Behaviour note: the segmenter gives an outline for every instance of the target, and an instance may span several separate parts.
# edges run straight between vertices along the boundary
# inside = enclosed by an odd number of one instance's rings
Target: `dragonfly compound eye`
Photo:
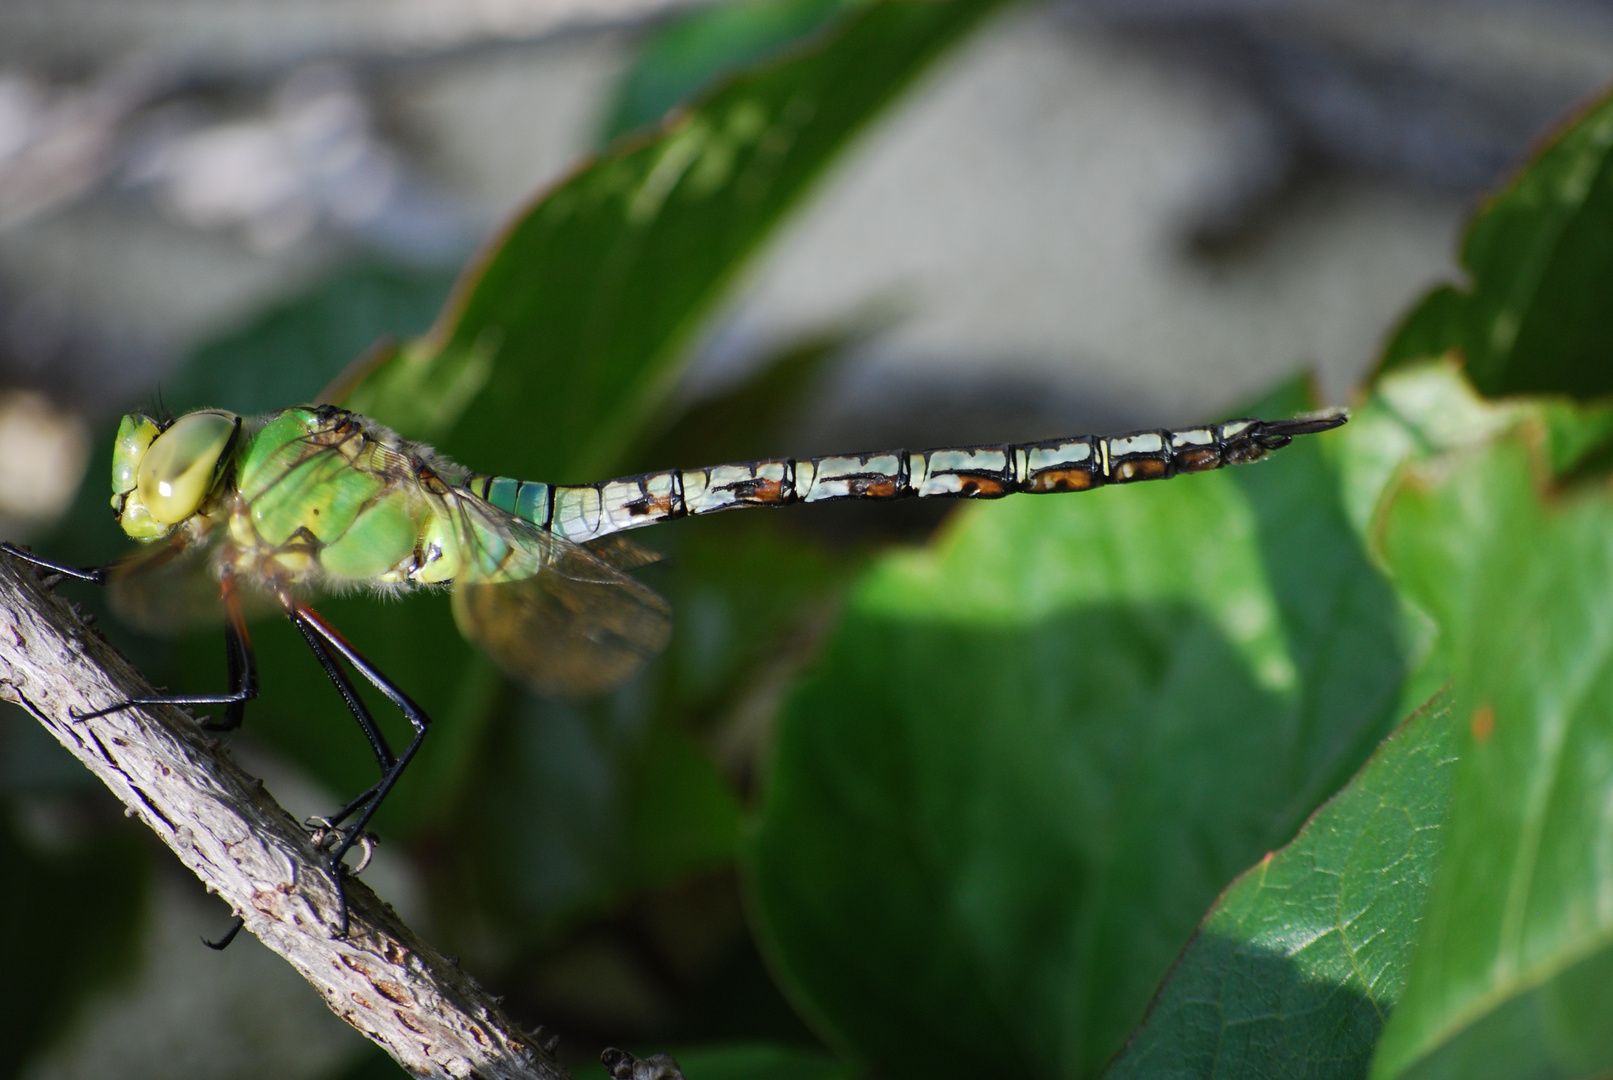
[[[215,411],[201,411],[184,415],[154,440],[141,459],[137,472],[136,495],[152,519],[163,525],[174,525],[188,518],[198,510],[213,485],[220,459],[225,452],[239,424],[239,418],[232,414]]]

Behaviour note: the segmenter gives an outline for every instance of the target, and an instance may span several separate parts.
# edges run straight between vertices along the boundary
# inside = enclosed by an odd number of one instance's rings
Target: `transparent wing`
[[[630,571],[663,561],[665,557],[664,553],[646,548],[618,534],[584,542],[582,546],[591,554],[618,569],[624,571]]]
[[[220,625],[224,620],[220,583],[213,555],[226,530],[216,527],[208,537],[198,542],[180,535],[146,545],[115,562],[108,577],[108,594],[114,611],[122,621],[148,633],[170,636],[199,626]],[[276,599],[250,582],[242,582],[238,591],[246,616],[251,618],[278,610]]]
[[[457,488],[451,498],[466,566],[456,584],[452,607],[462,632],[486,651],[502,668],[540,694],[553,697],[580,697],[609,689],[665,647],[670,631],[670,607],[657,593],[584,548],[504,512]]]

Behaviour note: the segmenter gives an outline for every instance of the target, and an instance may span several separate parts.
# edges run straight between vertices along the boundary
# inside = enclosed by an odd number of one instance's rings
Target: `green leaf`
[[[854,336],[849,331],[824,333],[800,339],[766,357],[749,377],[709,397],[694,402],[659,432],[646,432],[645,447],[632,453],[630,459],[644,470],[755,459],[766,456],[787,456],[790,448],[780,444],[781,437],[800,416],[828,364],[845,350]]]
[[[619,83],[615,100],[602,127],[602,143],[660,120],[668,111],[729,72],[756,63],[819,30],[834,15],[847,6],[846,0],[729,0],[676,15],[653,32]]]
[[[1480,397],[1454,364],[1445,360],[1406,366],[1381,376],[1334,441],[1346,512],[1359,535],[1377,535],[1386,500],[1396,491],[1405,469],[1441,459],[1454,453],[1479,448],[1524,422],[1543,426],[1547,434],[1550,470],[1555,477],[1579,473],[1603,450],[1613,429],[1613,404],[1581,406],[1559,399],[1522,398],[1491,400]]]
[[[728,519],[675,526],[666,545],[676,570],[665,591],[678,616],[667,652],[669,711],[689,717],[705,715],[767,671],[789,661],[809,623],[819,619],[868,560],[865,550],[831,550],[763,515],[734,516]]]
[[[250,415],[313,402],[321,389],[344,367],[383,338],[415,335],[428,327],[451,287],[453,275],[441,269],[420,269],[380,263],[366,263],[340,267],[297,294],[275,304],[243,326],[200,346],[186,359],[176,379],[163,386],[166,403],[175,411],[212,406]]]
[[[1322,438],[1302,441],[1258,467],[1063,497],[1022,497],[968,509],[935,548],[883,559],[857,590],[822,662],[788,702],[747,866],[758,928],[782,976],[828,1035],[889,1076],[1094,1075],[1119,1047],[1205,910],[1235,874],[1290,837],[1319,802],[1349,778],[1400,715],[1406,664],[1398,604],[1363,554],[1345,518]]]
[[[1456,731],[1448,703],[1437,698],[1384,743],[1349,786],[1322,808],[1294,841],[1247,870],[1218,901],[1171,972],[1142,1025],[1106,1076],[1113,1080],[1162,1076],[1263,1080],[1275,1076],[1328,1080],[1363,1076],[1384,1021],[1404,986],[1421,913],[1434,871],[1455,765]]]
[[[1436,621],[1462,738],[1444,852],[1404,994],[1384,1033],[1373,1067],[1373,1077],[1589,1076],[1613,1070],[1613,873],[1613,822],[1606,810],[1613,787],[1613,507],[1604,487],[1567,495],[1542,491],[1547,469],[1544,425],[1536,422],[1491,445],[1409,475],[1394,495],[1382,527],[1382,549],[1399,583]]]
[[[475,468],[560,482],[598,479],[613,465],[661,403],[689,343],[742,265],[852,138],[930,62],[998,5],[992,0],[881,0],[854,13],[810,50],[726,82],[653,140],[623,143],[585,165],[519,216],[463,278],[432,334],[400,351],[347,394],[346,405],[423,438]]]
[[[1453,352],[1464,361],[1473,383],[1489,396],[1545,391],[1592,399],[1613,392],[1613,365],[1607,361],[1613,334],[1613,98],[1600,99],[1569,124],[1505,189],[1487,201],[1471,222],[1461,255],[1469,280],[1463,289],[1444,285],[1432,291],[1404,321],[1385,350],[1384,368]]]
[[[499,732],[478,779],[472,816],[475,860],[470,873],[489,886],[486,897],[530,939],[551,938],[571,920],[597,914],[633,892],[672,882],[693,872],[731,864],[738,846],[739,806],[708,757],[684,734],[649,710],[633,708],[631,699],[571,705],[529,699],[514,721]]]

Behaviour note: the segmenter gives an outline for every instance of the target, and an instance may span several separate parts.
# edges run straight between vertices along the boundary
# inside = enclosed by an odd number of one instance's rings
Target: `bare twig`
[[[23,567],[0,555],[0,697],[26,708],[179,856],[180,860],[244,919],[246,928],[294,966],[321,994],[332,1011],[388,1052],[416,1076],[518,1080],[561,1080],[569,1075],[536,1039],[515,1027],[485,990],[406,927],[389,907],[355,879],[347,882],[351,930],[345,939],[334,938],[338,902],[333,882],[308,834],[190,718],[170,706],[129,709],[87,721],[71,717],[121,700],[152,695],[154,691],[126,660]]]

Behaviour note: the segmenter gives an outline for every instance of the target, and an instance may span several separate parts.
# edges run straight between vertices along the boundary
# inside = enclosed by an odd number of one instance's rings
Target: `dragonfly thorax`
[[[308,582],[339,588],[366,585],[383,589],[448,583],[457,575],[459,549],[451,518],[457,491],[437,470],[453,470],[419,446],[354,413],[328,406],[291,408],[269,416],[242,441],[226,496],[217,505],[227,519],[228,557],[237,575],[272,586]]]

